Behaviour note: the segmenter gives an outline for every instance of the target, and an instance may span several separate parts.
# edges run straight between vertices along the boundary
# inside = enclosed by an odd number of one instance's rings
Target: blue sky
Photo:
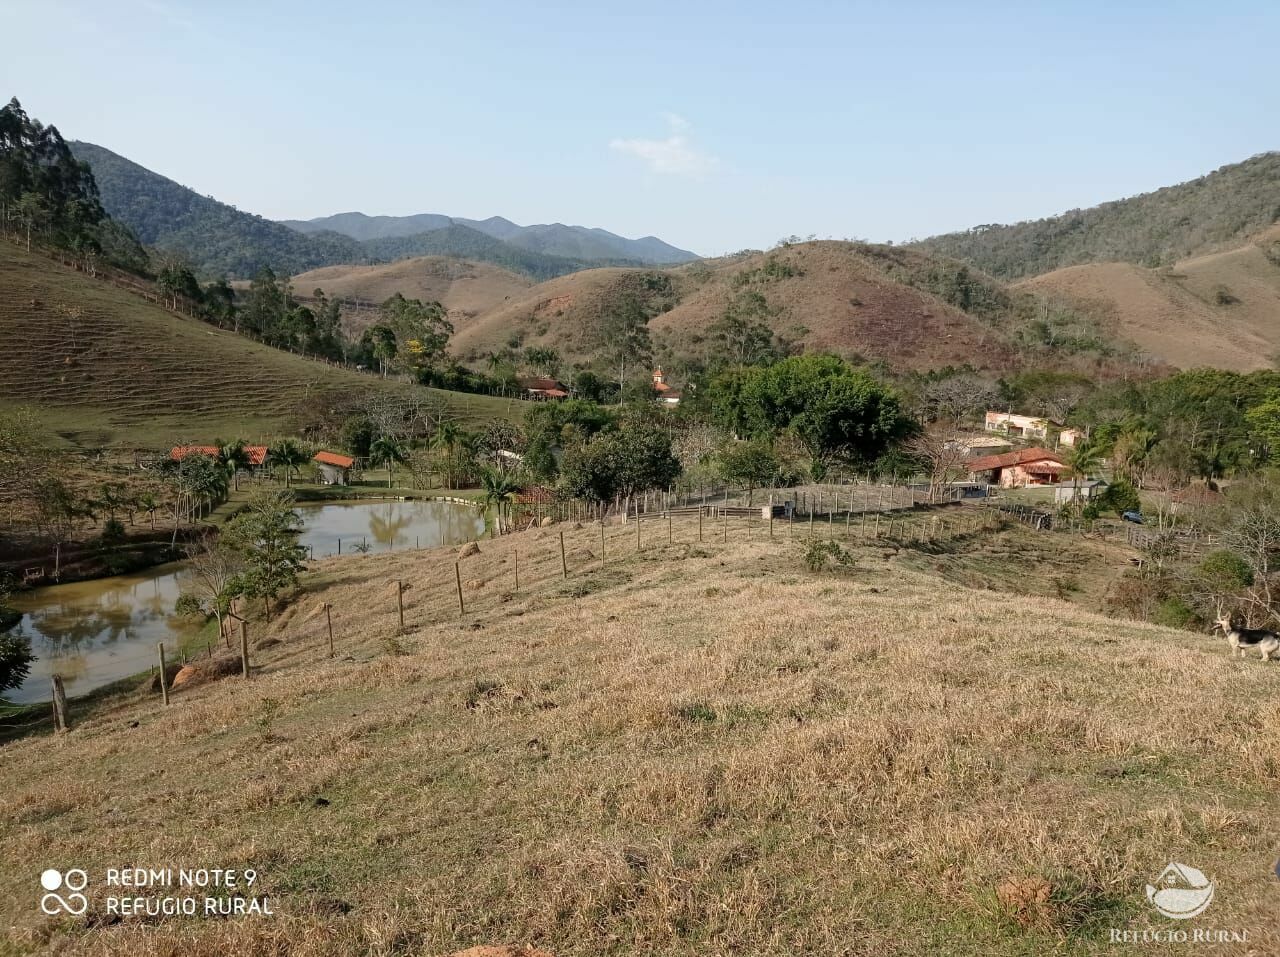
[[[978,224],[1038,217],[1182,181],[1280,145],[1274,64],[1280,4],[1143,2],[707,2],[629,4],[538,2],[200,2],[193,0],[5,0],[6,58],[0,62],[0,97],[17,96],[32,115],[57,125],[66,137],[94,141],[199,191],[272,218],[306,218],[348,210],[392,214],[424,212],[600,226],[628,236],[652,234],[705,255],[768,246],[787,235],[898,241]]]

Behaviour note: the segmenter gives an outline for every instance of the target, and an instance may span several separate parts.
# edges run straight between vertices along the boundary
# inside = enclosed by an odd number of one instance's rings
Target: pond
[[[16,596],[11,604],[24,615],[14,632],[29,639],[37,658],[25,683],[4,696],[15,703],[31,703],[49,699],[51,675],[62,675],[68,695],[77,695],[145,670],[157,663],[156,644],[163,641],[170,660],[177,660],[177,646],[200,630],[200,623],[174,615],[174,605],[184,586],[185,563],[177,562],[126,575],[46,587]],[[424,501],[381,501],[353,503],[301,504],[296,507],[305,522],[300,542],[318,558],[367,549],[370,553],[459,543],[480,537],[486,528],[481,510],[453,503]]]

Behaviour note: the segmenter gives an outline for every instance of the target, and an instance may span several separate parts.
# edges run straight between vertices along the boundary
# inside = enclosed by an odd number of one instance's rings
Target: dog
[[[1263,629],[1234,628],[1230,616],[1218,616],[1214,627],[1220,628],[1226,637],[1233,655],[1237,650],[1243,659],[1247,650],[1257,648],[1263,662],[1269,661],[1274,654],[1280,660],[1280,636],[1275,632]]]

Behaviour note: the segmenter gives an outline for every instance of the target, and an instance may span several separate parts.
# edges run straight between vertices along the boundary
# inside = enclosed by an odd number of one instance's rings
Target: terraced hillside
[[[95,447],[114,445],[161,447],[183,439],[238,435],[262,438],[306,429],[331,411],[374,391],[404,392],[414,387],[338,368],[261,345],[196,320],[178,317],[136,296],[0,241],[0,341],[4,342],[0,381],[0,402],[30,404],[67,443]],[[479,419],[510,415],[516,406],[509,400],[440,392],[464,419]]]

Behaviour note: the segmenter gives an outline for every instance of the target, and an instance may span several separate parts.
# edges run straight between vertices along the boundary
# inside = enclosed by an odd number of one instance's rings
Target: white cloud
[[[659,174],[693,176],[705,175],[715,170],[719,162],[717,158],[697,147],[690,139],[691,125],[687,120],[675,113],[664,113],[663,117],[667,122],[669,133],[666,139],[616,138],[610,141],[609,145],[612,150],[639,158],[648,164],[652,171]]]

